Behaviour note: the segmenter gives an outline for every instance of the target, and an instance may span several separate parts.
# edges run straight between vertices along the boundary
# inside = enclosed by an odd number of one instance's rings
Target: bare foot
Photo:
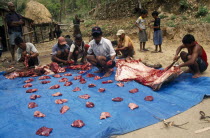
[[[186,73],[192,73],[194,72],[190,69],[185,70],[187,71],[183,71]]]
[[[142,49],[145,51],[150,51],[147,49]]]
[[[103,79],[105,77],[109,77],[112,73],[112,71],[110,70],[108,71],[104,74]]]
[[[163,52],[159,50],[158,52],[163,53]]]
[[[100,69],[94,72],[95,73],[103,73],[105,71],[102,69]]]
[[[158,53],[158,51],[153,51],[150,53]]]
[[[196,73],[196,74],[191,77],[193,78],[197,78],[201,77],[201,74],[200,73]]]

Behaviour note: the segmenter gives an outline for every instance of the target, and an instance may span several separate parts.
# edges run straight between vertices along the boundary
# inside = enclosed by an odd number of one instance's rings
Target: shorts
[[[208,66],[206,62],[200,57],[199,56],[196,60],[196,61],[198,64],[200,72],[204,72],[207,68]]]
[[[141,30],[143,31],[139,31],[139,40],[140,42],[144,42],[148,41],[146,30],[146,29]]]
[[[15,45],[15,42],[14,41],[16,37],[22,37],[22,33],[20,32],[11,32],[11,34],[9,34],[10,45],[13,46],[11,45]]]
[[[127,56],[133,57],[133,56],[135,53],[133,49],[129,49],[127,50],[121,51],[124,57],[129,57]]]
[[[153,39],[154,43],[154,45],[161,45],[162,43],[162,31],[160,30],[156,30],[158,31],[154,31]]]

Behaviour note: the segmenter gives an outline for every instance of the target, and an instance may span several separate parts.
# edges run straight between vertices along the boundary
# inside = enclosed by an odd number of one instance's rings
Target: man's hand
[[[180,56],[176,55],[173,60],[175,62],[180,58],[178,57]]]
[[[110,59],[106,64],[107,66],[111,66],[113,63],[112,59],[111,61]]]
[[[139,26],[139,31],[143,31],[142,30]]]

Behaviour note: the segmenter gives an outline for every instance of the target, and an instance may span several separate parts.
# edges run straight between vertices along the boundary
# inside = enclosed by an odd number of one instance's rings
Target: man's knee
[[[96,58],[92,55],[87,55],[87,57],[86,57],[88,61],[91,61],[95,59]]]
[[[188,56],[189,56],[187,52],[183,51],[180,53],[180,56],[182,60],[182,61],[186,62],[188,60]]]

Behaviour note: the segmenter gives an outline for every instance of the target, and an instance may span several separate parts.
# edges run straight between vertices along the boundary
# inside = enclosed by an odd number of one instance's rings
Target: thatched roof
[[[38,2],[34,1],[30,1],[29,3],[28,1],[25,12],[25,17],[29,18],[33,20],[34,20],[34,24],[38,24],[51,23],[52,21],[52,16],[48,9],[42,4]]]

